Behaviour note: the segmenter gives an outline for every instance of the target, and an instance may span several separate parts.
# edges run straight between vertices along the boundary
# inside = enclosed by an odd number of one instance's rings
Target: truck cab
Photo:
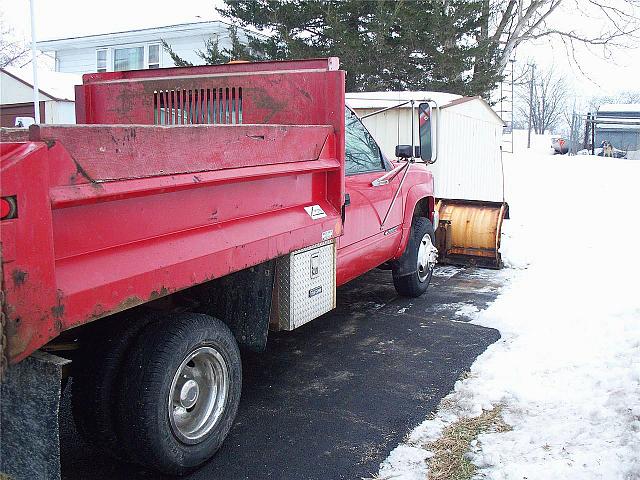
[[[345,108],[345,208],[343,234],[339,239],[337,280],[339,285],[348,281],[375,267],[388,263],[398,271],[401,267],[398,261],[404,252],[409,240],[411,223],[414,216],[423,217],[433,222],[433,177],[424,163],[413,163],[408,159],[398,159],[394,162],[385,157],[377,143],[358,117],[350,108]],[[404,266],[403,275],[411,271],[411,266]]]

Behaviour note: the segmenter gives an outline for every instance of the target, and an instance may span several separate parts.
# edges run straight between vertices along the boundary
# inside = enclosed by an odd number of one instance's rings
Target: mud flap
[[[16,480],[43,478],[56,480],[61,478],[60,467],[59,426],[58,419],[61,391],[62,372],[63,366],[71,361],[46,353],[37,351],[21,362],[9,368],[5,380],[0,386],[0,478],[6,477]]]
[[[275,272],[275,260],[271,260],[225,276],[221,278],[197,287],[193,290],[200,299],[203,312],[218,318],[225,322],[231,329],[239,345],[255,352],[261,352],[266,348]]]

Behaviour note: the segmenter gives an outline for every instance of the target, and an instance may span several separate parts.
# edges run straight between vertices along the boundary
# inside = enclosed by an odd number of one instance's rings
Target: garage
[[[57,72],[39,72],[40,123],[59,124],[75,124],[75,100],[74,89],[75,85],[82,83],[79,75],[66,74]],[[0,117],[1,127],[15,127],[17,118],[24,117],[35,118],[33,100],[33,93],[32,76],[27,69],[0,69]]]

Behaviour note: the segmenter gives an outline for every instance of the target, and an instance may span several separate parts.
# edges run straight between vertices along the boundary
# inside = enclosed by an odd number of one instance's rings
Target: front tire
[[[129,357],[123,365],[122,380],[118,396],[118,434],[136,462],[167,474],[182,475],[198,467],[214,455],[225,439],[236,415],[241,393],[242,372],[239,348],[229,328],[219,320],[203,314],[181,314],[171,316],[160,322],[150,324],[141,333],[131,349]]]
[[[393,270],[393,278],[395,289],[399,295],[415,298],[421,296],[428,288],[437,259],[437,251],[435,247],[435,234],[432,224],[427,218],[419,217],[414,217],[409,240],[404,253],[398,264],[406,267],[404,272],[397,268]]]

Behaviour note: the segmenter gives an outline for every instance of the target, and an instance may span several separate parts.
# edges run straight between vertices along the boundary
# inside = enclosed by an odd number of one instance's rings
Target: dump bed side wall
[[[344,72],[318,72],[254,75],[241,81],[247,91],[242,125],[109,125],[33,127],[29,142],[2,145],[2,195],[17,195],[19,217],[2,223],[1,236],[9,321],[9,360],[16,363],[62,331],[313,244],[341,233],[340,211],[344,194]],[[143,93],[162,87],[119,82],[115,91],[112,84],[91,84],[93,99],[101,98],[101,106],[90,107],[94,120],[126,122],[123,113],[131,112],[131,121],[149,120],[149,97]],[[318,204],[327,216],[313,220],[303,207]],[[131,110],[123,109],[122,96],[129,95]],[[269,125],[273,120],[294,125]],[[261,125],[244,125],[245,118]]]

